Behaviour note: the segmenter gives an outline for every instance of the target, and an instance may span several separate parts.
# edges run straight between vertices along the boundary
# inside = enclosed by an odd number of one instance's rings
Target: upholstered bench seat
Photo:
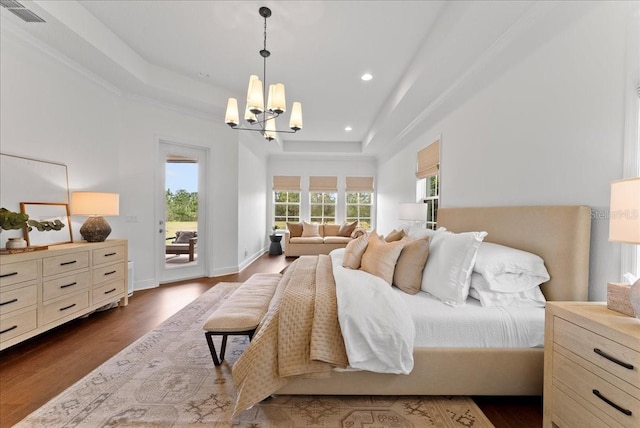
[[[220,365],[224,359],[227,339],[227,335],[248,335],[251,340],[258,325],[268,310],[270,302],[274,294],[276,287],[282,276],[278,273],[274,274],[261,273],[253,275],[236,290],[209,318],[203,326],[215,366]],[[222,341],[219,359],[211,336],[215,335],[222,335]]]

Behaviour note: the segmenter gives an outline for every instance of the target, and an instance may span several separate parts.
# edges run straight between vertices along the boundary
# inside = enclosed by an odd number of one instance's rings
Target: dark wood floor
[[[243,281],[256,272],[280,272],[291,260],[283,257],[264,255],[240,273],[226,276],[185,281],[163,285],[157,288],[135,292],[127,306],[93,314],[86,318],[73,321],[8,349],[0,352],[0,427],[10,427],[47,402],[134,341],[148,332],[217,283]],[[541,427],[542,423],[541,397],[474,397],[475,401],[496,427],[513,428]]]

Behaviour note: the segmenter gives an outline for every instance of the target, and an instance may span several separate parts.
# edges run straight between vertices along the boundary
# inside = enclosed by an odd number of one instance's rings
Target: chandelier
[[[234,129],[260,132],[269,142],[276,138],[276,133],[295,133],[302,128],[302,111],[300,102],[293,102],[292,107],[289,126],[290,130],[276,130],[275,119],[286,112],[285,91],[284,83],[269,84],[268,97],[266,90],[266,62],[271,53],[266,47],[267,39],[267,18],[271,16],[271,10],[266,7],[261,7],[258,12],[264,19],[264,47],[259,52],[263,60],[263,78],[262,82],[256,74],[250,76],[247,94],[247,100],[244,118],[246,122],[255,127],[239,127],[238,103],[236,98],[229,98],[225,116],[225,123]],[[266,109],[263,101],[267,99]]]

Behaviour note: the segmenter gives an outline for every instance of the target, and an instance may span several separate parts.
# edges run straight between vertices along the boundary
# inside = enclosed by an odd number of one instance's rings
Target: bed
[[[543,348],[509,348],[415,347],[413,351],[414,365],[410,374],[388,374],[365,371],[333,371],[330,376],[313,378],[295,377],[286,382],[277,390],[277,394],[338,395],[541,395],[543,387]],[[445,208],[439,210],[438,225],[454,232],[487,231],[484,242],[500,244],[536,254],[543,258],[551,279],[540,287],[548,301],[587,301],[591,221],[590,208],[585,206],[528,206],[522,207]]]

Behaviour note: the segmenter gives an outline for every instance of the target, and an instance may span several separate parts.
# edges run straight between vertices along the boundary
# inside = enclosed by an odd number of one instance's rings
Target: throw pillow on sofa
[[[197,236],[197,232],[185,231],[178,231],[180,232],[176,232],[176,238],[174,243],[180,244],[185,243],[183,244],[187,244],[189,243],[191,238],[195,238]]]
[[[302,226],[302,237],[320,237],[319,230],[319,224],[314,224],[308,223],[303,221]]]
[[[350,237],[353,232],[356,228],[357,226],[358,220],[356,220],[351,223],[346,223],[346,222],[341,225],[339,230],[338,232],[338,236],[346,237]]]
[[[302,223],[293,223],[287,222],[287,229],[288,229],[290,233],[290,237],[302,237],[303,227]]]

